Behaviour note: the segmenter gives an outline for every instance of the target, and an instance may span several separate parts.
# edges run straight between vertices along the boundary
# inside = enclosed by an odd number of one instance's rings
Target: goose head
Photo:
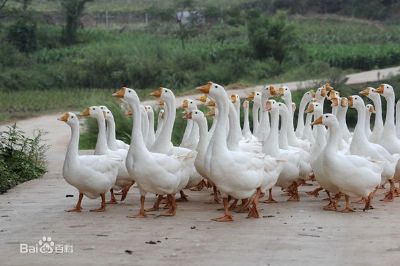
[[[359,96],[357,95],[353,95],[348,97],[348,105],[350,108],[354,108],[358,110],[364,109],[365,107],[363,99]],[[342,98],[345,99],[347,98]]]
[[[302,98],[305,99],[306,102],[310,102],[314,97],[315,99],[315,94],[314,90],[310,90],[308,91],[305,93],[304,93]]]
[[[215,100],[220,97],[227,97],[227,95],[225,89],[220,85],[209,81],[208,83],[202,86],[195,88],[198,90],[202,92],[203,93],[208,94],[208,96]]]
[[[261,104],[261,93],[256,91],[251,92],[247,97],[247,100],[255,102],[253,103],[260,106]]]
[[[62,116],[58,118],[58,120],[66,123],[70,126],[79,126],[79,120],[77,115],[71,112],[67,112],[62,115]]]
[[[266,85],[262,90],[262,94],[266,94],[265,95],[267,98],[277,96],[279,95],[279,91],[274,86],[270,85]]]
[[[199,97],[195,99],[201,103],[199,104],[205,104],[208,98],[209,97],[205,94],[203,95],[202,95]]]
[[[148,117],[150,118],[153,114],[154,116],[154,111],[151,105],[145,105],[144,107]]]
[[[392,86],[388,84],[381,84],[379,87],[374,90],[374,91],[378,93],[384,97],[386,97],[385,98],[394,96],[394,90]]]
[[[288,86],[283,86],[279,88],[279,93],[280,97],[283,97],[281,98],[285,100],[289,99],[289,96],[291,96],[291,92]]]
[[[366,107],[368,111],[368,112],[372,113],[376,113],[375,107],[371,104],[367,104]]]
[[[150,94],[150,95],[160,99],[161,100],[163,100],[165,102],[175,99],[175,97],[174,93],[170,89],[162,87],[159,87],[159,88]]]
[[[315,115],[321,115],[323,112],[323,107],[321,103],[317,102],[310,102],[306,110],[306,113],[311,113]]]
[[[112,112],[105,106],[99,106],[99,107],[103,112],[104,116],[107,121],[111,121],[115,119],[114,118]]]
[[[345,97],[341,97],[340,100],[340,107],[344,108],[348,108],[349,106],[349,100]]]
[[[122,99],[127,102],[131,102],[136,104],[140,104],[140,100],[135,90],[134,90],[130,88],[124,87],[111,95],[113,96]]]
[[[194,121],[199,122],[205,119],[205,116],[203,112],[199,110],[194,110],[192,111],[187,113],[185,116],[186,119],[192,119]]]
[[[316,90],[315,97],[318,101],[322,101],[327,95],[327,92],[326,87],[322,86],[324,87],[320,87]]]
[[[182,104],[181,108],[186,109],[184,110],[189,110],[191,111],[197,109],[197,106],[194,100],[190,99],[185,99]]]
[[[233,94],[232,93],[231,98],[232,103],[236,105],[236,104],[240,104],[240,98],[238,94]]]
[[[380,99],[380,95],[379,93],[375,91],[375,89],[371,87],[368,87],[363,90],[359,92],[360,95],[365,96],[374,101]]]
[[[323,125],[328,127],[339,127],[339,123],[335,115],[331,114],[323,114],[315,120],[314,121],[312,124],[312,126],[319,125]]]
[[[85,108],[83,112],[80,115],[84,117],[101,118],[105,118],[105,112],[98,106],[91,106],[86,108]]]
[[[274,100],[271,99],[271,100],[266,101],[265,110],[266,111],[272,113],[279,112],[279,108],[278,103]]]
[[[287,115],[288,115],[288,110],[287,106],[283,103],[281,102],[277,102],[278,107],[280,114]]]

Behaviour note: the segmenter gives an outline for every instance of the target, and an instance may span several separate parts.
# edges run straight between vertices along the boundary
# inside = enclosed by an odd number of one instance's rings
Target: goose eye
[[[128,93],[131,93],[131,90],[128,90]]]
[[[325,117],[326,118],[328,118],[327,114]]]
[[[96,108],[92,108],[92,110],[96,110]]]
[[[73,114],[71,117],[72,118],[74,118]]]

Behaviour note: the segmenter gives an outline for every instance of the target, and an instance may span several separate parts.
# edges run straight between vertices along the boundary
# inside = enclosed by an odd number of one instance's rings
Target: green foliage
[[[65,16],[66,23],[63,32],[63,41],[67,44],[73,44],[77,42],[77,32],[80,25],[80,19],[82,15],[85,8],[86,3],[94,0],[61,0],[61,5],[63,9]]]
[[[42,138],[43,134],[40,132],[37,133],[31,138],[24,136],[24,132],[20,131],[15,125],[8,127],[8,131],[0,132],[0,194],[5,192],[9,189],[23,182],[40,177],[46,172],[45,153],[47,149],[47,145],[42,144]]]
[[[20,17],[17,21],[8,28],[7,36],[7,40],[11,43],[21,52],[27,53],[32,52],[37,49],[37,40],[36,33],[37,29],[36,22],[29,16],[23,15],[25,16]]]
[[[271,57],[282,63],[285,58],[289,58],[295,50],[300,50],[299,41],[295,33],[295,28],[293,24],[288,21],[286,14],[282,12],[278,12],[274,17],[262,16],[256,16],[252,13],[248,23],[248,37],[250,46],[253,50],[256,57],[260,59]]]

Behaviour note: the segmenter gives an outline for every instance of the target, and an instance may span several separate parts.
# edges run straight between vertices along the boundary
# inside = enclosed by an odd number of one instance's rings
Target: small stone
[[[196,226],[192,226],[189,228],[193,229],[196,229]]]
[[[66,194],[67,199],[69,197],[74,197],[74,195],[68,194]]]
[[[154,244],[152,245],[156,244],[156,242],[151,240],[152,241],[144,242],[147,244]]]
[[[134,252],[131,250],[125,250],[125,254],[126,253],[130,255]]]

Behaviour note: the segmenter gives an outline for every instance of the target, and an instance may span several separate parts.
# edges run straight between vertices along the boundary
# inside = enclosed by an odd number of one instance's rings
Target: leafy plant
[[[45,152],[49,146],[42,144],[42,139],[43,133],[39,131],[32,138],[24,136],[24,132],[17,128],[15,124],[13,126],[9,126],[7,131],[0,132],[0,193],[4,193],[9,189],[18,184],[29,180],[41,177],[46,171]]]

